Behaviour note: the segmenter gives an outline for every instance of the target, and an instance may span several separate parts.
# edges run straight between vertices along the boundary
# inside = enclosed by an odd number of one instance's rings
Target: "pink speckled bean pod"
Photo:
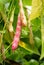
[[[21,24],[20,13],[18,16],[18,20],[17,24],[16,31],[12,44],[12,50],[14,50],[18,47],[18,43],[20,39],[21,29]]]

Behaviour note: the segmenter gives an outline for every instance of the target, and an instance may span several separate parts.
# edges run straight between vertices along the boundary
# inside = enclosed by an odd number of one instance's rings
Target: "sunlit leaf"
[[[30,17],[31,20],[36,18],[40,16],[41,10],[41,0],[32,0],[32,9]]]
[[[42,0],[43,6],[43,16],[44,14],[44,0]]]
[[[31,5],[32,1],[33,0],[21,0],[23,1],[23,5]]]

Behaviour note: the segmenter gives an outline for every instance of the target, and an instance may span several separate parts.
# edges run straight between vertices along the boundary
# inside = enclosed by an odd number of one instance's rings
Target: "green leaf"
[[[24,7],[26,5],[31,5],[32,1],[33,0],[22,0],[23,2]]]
[[[27,60],[23,59],[22,60],[22,65],[29,65],[29,62]]]
[[[36,60],[32,59],[31,59],[29,63],[29,65],[39,65],[39,64]]]
[[[44,14],[44,0],[42,0],[43,12],[43,16]]]
[[[18,15],[19,11],[19,7],[17,6],[18,4],[15,6],[14,18],[13,25],[14,30],[16,30],[17,22]]]
[[[38,30],[40,30],[41,22],[39,18],[37,18],[31,21],[32,26],[32,30],[35,32]]]
[[[44,65],[44,62],[40,64],[40,65]]]
[[[41,44],[41,39],[39,37],[35,37],[35,44],[37,48],[39,48]]]
[[[2,38],[6,41],[5,42],[11,43],[12,41],[10,34],[8,30],[7,29],[4,35],[4,38]]]
[[[31,46],[21,41],[19,42],[19,46],[23,48],[32,53],[34,53],[38,55],[40,55],[37,48],[35,46],[34,48],[30,47]]]
[[[4,4],[11,1],[12,0],[0,0],[0,3]]]
[[[27,38],[28,37],[28,33],[29,33],[28,27],[22,27],[21,38]]]
[[[4,4],[0,3],[0,10],[1,12],[4,8]]]
[[[32,10],[31,11],[30,20],[34,19],[40,16],[41,10],[41,0],[32,0]]]

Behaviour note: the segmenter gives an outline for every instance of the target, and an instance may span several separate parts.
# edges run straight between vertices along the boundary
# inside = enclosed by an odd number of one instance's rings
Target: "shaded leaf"
[[[40,65],[44,65],[44,62],[40,64]]]
[[[12,41],[9,31],[6,30],[6,33],[4,35],[4,40],[9,43],[13,42]]]
[[[29,65],[39,65],[39,64],[36,60],[32,59],[31,59],[29,63]]]

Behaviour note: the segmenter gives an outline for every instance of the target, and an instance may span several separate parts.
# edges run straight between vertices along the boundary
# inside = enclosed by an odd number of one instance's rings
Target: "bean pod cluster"
[[[22,26],[27,26],[27,22],[26,19],[23,8],[22,1],[23,0],[19,0],[20,10],[20,14],[18,15],[18,19],[17,24],[16,31],[12,44],[12,50],[14,50],[18,47],[18,43],[20,39],[21,29]]]

